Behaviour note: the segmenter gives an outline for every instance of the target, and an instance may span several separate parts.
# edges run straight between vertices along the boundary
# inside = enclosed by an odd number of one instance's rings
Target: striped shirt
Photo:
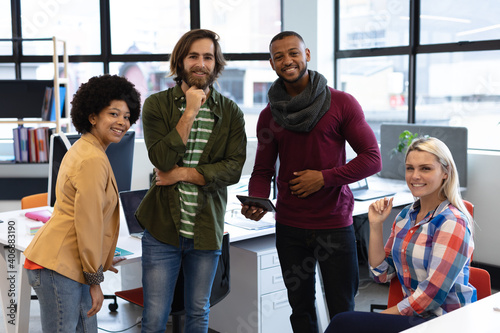
[[[477,299],[475,288],[469,284],[469,265],[474,246],[470,230],[465,216],[455,207],[446,200],[417,224],[415,223],[420,207],[420,200],[403,209],[396,219],[392,228],[390,236],[385,246],[387,257],[377,268],[370,267],[376,281],[383,283],[389,281],[396,274],[401,282],[405,298],[397,305],[400,313],[407,316],[417,315],[423,317],[439,316],[473,302]]]
[[[214,126],[214,113],[204,104],[200,109],[193,123],[186,146],[186,150],[183,159],[183,167],[197,167],[201,156],[211,134]],[[180,233],[183,237],[190,238],[194,238],[194,232],[193,232],[198,206],[198,185],[190,183],[182,182],[179,185],[179,189],[181,209],[181,224]],[[183,114],[186,105],[184,103],[180,110]]]

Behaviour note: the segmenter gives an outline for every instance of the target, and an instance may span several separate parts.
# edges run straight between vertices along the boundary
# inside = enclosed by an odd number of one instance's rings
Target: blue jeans
[[[320,268],[330,319],[337,313],[354,310],[354,298],[357,292],[359,280],[356,246],[354,230],[352,226],[335,229],[301,229],[276,223],[276,246],[292,312],[290,319],[294,332],[306,333],[310,332],[317,333],[318,327],[315,303],[315,270],[317,262]]]
[[[97,332],[97,320],[95,315],[91,317],[87,317],[87,312],[92,308],[92,302],[89,285],[82,284],[66,277],[54,271],[47,269],[37,269],[35,270],[27,270],[28,279],[31,286],[35,291],[40,304],[42,331],[49,333]]]
[[[180,237],[180,246],[176,247],[156,240],[146,229],[142,238],[142,262],[144,305],[142,324],[142,332],[165,332],[178,276],[182,264],[184,279],[184,306],[186,311],[185,326],[184,331],[189,333],[208,332],[208,326],[210,306],[210,295],[221,250],[210,251],[206,250],[195,250],[192,239]]]

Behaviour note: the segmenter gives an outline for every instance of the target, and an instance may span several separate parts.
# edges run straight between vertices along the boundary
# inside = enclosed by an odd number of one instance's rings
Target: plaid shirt
[[[420,209],[420,200],[406,207],[401,212],[396,219],[385,247],[386,259],[376,268],[370,267],[376,281],[382,283],[390,281],[396,273],[402,285],[405,298],[397,305],[400,313],[407,316],[416,315],[423,317],[439,316],[473,302],[477,299],[475,288],[469,284],[469,265],[474,246],[471,231],[463,214],[446,200],[417,224],[415,223],[417,215]]]

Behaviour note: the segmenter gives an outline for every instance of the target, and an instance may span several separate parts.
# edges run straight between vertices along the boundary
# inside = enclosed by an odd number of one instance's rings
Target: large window
[[[190,29],[190,0],[163,1],[153,0],[110,0],[111,48],[113,54],[166,54],[171,52],[175,44],[181,35]]]
[[[354,95],[362,105],[368,121],[378,137],[381,122],[405,122],[422,124],[459,126],[468,127],[469,148],[500,150],[500,48],[500,25],[498,21],[498,2],[494,0],[471,2],[467,0],[444,1],[422,0],[335,0],[335,14],[337,25],[335,42],[336,87]]]
[[[100,40],[100,31],[99,0],[46,1],[32,0],[20,0],[21,22],[21,30],[23,38],[45,38],[55,36],[67,42],[68,53],[72,55],[97,55],[101,53]],[[53,53],[52,42],[23,42],[22,51],[23,55],[50,55]]]
[[[0,2],[0,40],[0,74],[0,79],[53,79],[52,52],[52,42],[26,40],[36,38],[48,38],[55,36],[66,41],[69,55],[70,97],[74,94],[79,85],[93,76],[107,73],[123,75],[133,82],[141,93],[143,100],[151,94],[175,84],[169,74],[168,58],[180,36],[190,29],[201,28],[212,29],[220,35],[222,51],[229,62],[215,86],[220,92],[236,101],[245,114],[249,136],[255,136],[255,124],[257,116],[267,102],[267,94],[263,92],[276,77],[269,64],[268,44],[272,37],[281,30],[281,0],[258,0],[254,1],[230,0],[205,1],[197,0],[166,1],[162,0],[82,0],[62,1],[15,0]],[[0,138],[11,139],[12,125],[0,124]],[[139,138],[142,134],[140,120],[134,127]],[[21,37],[23,40],[4,41]]]

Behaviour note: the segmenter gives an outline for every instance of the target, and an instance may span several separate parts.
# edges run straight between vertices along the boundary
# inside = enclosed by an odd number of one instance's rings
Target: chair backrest
[[[491,281],[490,274],[485,270],[480,268],[474,267],[470,267],[469,283],[475,287],[477,291],[477,299],[479,300],[488,296],[492,295],[491,288]]]
[[[32,208],[47,206],[48,204],[48,194],[47,192],[45,193],[34,194],[32,195],[26,196],[21,199],[21,209],[25,209]]]
[[[388,308],[392,307],[398,304],[404,297],[401,284],[397,276],[394,276],[390,282],[390,285],[388,299]]]
[[[463,200],[463,202],[467,209],[471,215],[473,218],[474,216],[474,204],[473,204],[470,202],[466,200]]]

